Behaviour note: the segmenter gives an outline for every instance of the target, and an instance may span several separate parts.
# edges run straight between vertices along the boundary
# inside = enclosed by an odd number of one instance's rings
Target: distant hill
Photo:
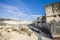
[[[33,22],[22,20],[18,20],[10,19],[0,18],[0,24],[3,24],[1,23],[6,24],[29,24]]]

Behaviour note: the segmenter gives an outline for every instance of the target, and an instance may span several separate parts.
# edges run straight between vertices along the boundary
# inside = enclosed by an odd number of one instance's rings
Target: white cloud
[[[37,17],[42,16],[40,15],[32,15],[30,16]]]
[[[2,6],[6,12],[19,16],[22,16],[27,15],[21,11],[16,7],[12,6],[4,5]]]
[[[9,17],[9,14],[12,14],[13,16],[10,15],[10,18],[13,18],[11,17],[15,18],[16,16],[16,19],[22,19],[24,18],[26,20],[30,19],[33,20],[38,17],[42,15],[29,15],[29,14],[22,11],[21,12],[21,8],[20,10],[18,7],[6,5],[4,4],[0,4],[1,7],[2,5],[3,10],[5,10]],[[22,10],[25,10],[27,8],[24,9],[23,7]],[[29,12],[27,9],[26,12],[27,10],[30,14],[31,13],[33,12]],[[21,18],[21,17],[22,17],[23,18]]]

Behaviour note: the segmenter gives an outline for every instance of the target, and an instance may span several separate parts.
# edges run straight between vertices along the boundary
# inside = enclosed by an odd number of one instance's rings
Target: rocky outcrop
[[[40,34],[38,35],[41,35],[42,40],[52,40],[51,32],[50,31],[48,25],[47,25],[45,16],[40,16],[42,17],[38,17],[37,20],[36,20],[31,24],[29,24],[33,27],[30,27],[32,30],[38,33]]]
[[[60,37],[60,21],[52,20],[49,24],[49,25],[51,32],[53,38],[55,38],[59,39]]]

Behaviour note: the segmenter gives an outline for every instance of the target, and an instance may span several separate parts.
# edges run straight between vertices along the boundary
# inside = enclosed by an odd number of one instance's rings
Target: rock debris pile
[[[38,38],[35,33],[26,26],[25,25],[21,27],[17,27],[7,28],[0,28],[0,40],[38,40]],[[6,26],[5,25],[5,27],[6,27]]]

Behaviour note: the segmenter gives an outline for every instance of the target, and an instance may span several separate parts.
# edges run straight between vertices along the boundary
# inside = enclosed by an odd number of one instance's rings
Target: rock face
[[[55,19],[60,17],[60,2],[55,3],[46,5],[45,4],[45,9],[46,17],[46,21],[49,22]],[[60,20],[60,19],[59,18],[59,20]]]
[[[49,24],[49,26],[51,29],[51,33],[53,37],[60,37],[60,20],[58,23],[56,20],[52,20]]]
[[[52,37],[50,31],[46,22],[46,20],[45,16],[40,16],[42,17],[38,17],[36,21],[32,22],[34,23],[30,25],[34,28],[31,30],[37,31],[35,32],[39,33],[40,36],[41,34],[41,39],[44,40],[53,40],[51,39]]]
[[[51,31],[52,36],[54,39],[55,40],[60,40],[60,29],[59,31],[60,27],[60,2],[55,3],[46,5],[45,6],[46,18],[46,22],[48,23],[50,31]]]

